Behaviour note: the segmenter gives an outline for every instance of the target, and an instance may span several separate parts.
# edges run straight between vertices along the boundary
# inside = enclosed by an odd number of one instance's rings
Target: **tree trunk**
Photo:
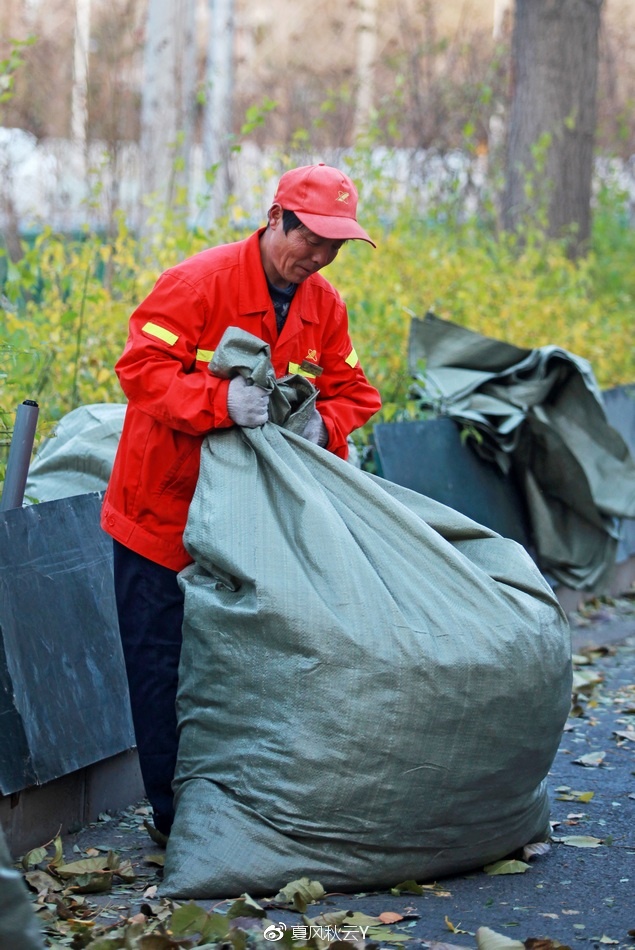
[[[212,221],[222,212],[231,193],[232,185],[230,165],[234,63],[234,0],[208,0],[209,13],[206,92],[203,122],[203,153],[205,170],[211,177],[211,193],[207,218]]]
[[[590,207],[596,110],[596,93],[600,16],[602,0],[516,0],[513,40],[513,86],[509,125],[506,185],[503,206],[504,225],[514,231],[528,217],[539,222],[546,211],[547,233],[553,237],[566,237],[571,256],[584,253],[590,233],[591,215]]]
[[[83,188],[88,195],[88,179],[87,175],[88,161],[87,147],[88,143],[88,90],[89,68],[91,0],[76,0],[75,13],[72,92],[71,101],[71,139],[73,148],[72,155],[73,171],[76,178]]]
[[[356,138],[368,132],[374,100],[374,79],[377,39],[377,0],[358,0],[357,51],[356,59],[357,87],[354,132]]]
[[[141,189],[142,193],[141,232],[148,236],[150,215],[157,209],[187,205],[190,176],[190,161],[195,105],[196,61],[195,32],[196,0],[149,0],[146,24],[141,114]],[[152,208],[147,207],[151,198]]]
[[[507,19],[511,14],[512,0],[494,0],[493,7],[493,27],[492,34],[494,39],[498,40],[502,39],[505,33],[505,26]]]
[[[84,150],[86,146],[87,134],[87,98],[89,59],[91,7],[91,0],[76,0],[76,10],[74,38],[73,76],[71,114],[71,137],[78,147]]]

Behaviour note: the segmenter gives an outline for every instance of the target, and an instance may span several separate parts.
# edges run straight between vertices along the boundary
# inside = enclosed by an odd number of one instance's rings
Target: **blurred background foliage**
[[[369,196],[363,179],[358,178],[362,195],[362,220],[379,245],[375,251],[360,242],[349,242],[329,269],[329,276],[347,301],[353,339],[368,376],[381,391],[384,407],[382,417],[387,421],[405,403],[408,386],[407,341],[411,316],[423,316],[427,310],[485,334],[529,348],[553,343],[589,359],[603,388],[635,380],[632,322],[635,299],[635,232],[622,221],[622,197],[605,188],[598,200],[591,251],[584,259],[572,263],[561,243],[545,238],[533,224],[522,237],[499,234],[476,215],[459,220],[440,201],[427,220],[413,214],[406,197],[387,226]],[[26,397],[41,403],[40,436],[49,424],[80,404],[124,401],[112,367],[124,345],[129,313],[149,291],[161,269],[205,247],[245,236],[234,212],[211,230],[192,229],[186,220],[169,213],[152,247],[144,247],[119,218],[117,232],[111,240],[90,232],[73,239],[48,231],[39,234],[16,264],[5,260],[3,357],[0,399],[5,414]],[[380,194],[383,183],[378,174],[372,190]]]
[[[290,41],[286,71],[273,69],[274,58],[262,54],[274,42],[265,24],[250,37],[262,55],[249,81],[242,82],[236,100],[233,148],[236,155],[255,144],[265,149],[259,188],[269,195],[281,168],[304,163],[337,144],[338,158],[360,189],[360,220],[377,241],[377,251],[358,241],[348,244],[326,273],[348,302],[352,338],[369,378],[381,391],[384,407],[378,419],[389,420],[408,411],[407,339],[411,317],[430,311],[480,332],[528,348],[554,343],[589,359],[602,388],[635,380],[632,320],[635,291],[635,238],[630,197],[619,174],[599,174],[595,187],[592,238],[587,256],[572,262],[563,243],[549,238],[539,213],[512,235],[500,228],[498,205],[503,173],[497,123],[509,97],[509,34],[504,29],[497,35],[467,12],[445,33],[431,3],[417,3],[418,17],[407,19],[404,4],[394,6],[377,71],[375,103],[362,133],[355,131],[353,78],[336,59],[292,62],[298,51]],[[8,444],[16,406],[24,399],[37,399],[41,408],[38,441],[49,433],[54,422],[77,405],[124,400],[112,368],[125,343],[129,313],[150,289],[161,270],[207,246],[240,238],[262,222],[232,193],[223,213],[204,225],[204,213],[192,218],[185,199],[166,206],[150,199],[155,226],[141,239],[121,208],[110,202],[108,219],[99,226],[87,224],[71,235],[45,227],[33,233],[17,232],[17,248],[0,250],[0,441]],[[100,10],[93,32],[96,54],[89,89],[89,137],[102,143],[106,157],[138,134],[139,102],[133,86],[119,82],[140,45],[138,4],[118,0]],[[51,97],[42,85],[44,63],[69,63],[54,46],[71,42],[66,33],[11,45],[0,65],[0,121],[43,137],[68,134],[68,97]],[[611,20],[603,27],[597,152],[626,168],[635,149],[633,36]],[[425,178],[417,195],[393,174],[407,145],[412,160],[437,163],[443,174]],[[313,18],[333,41],[346,29],[345,17],[318,3]],[[94,169],[86,206],[98,201],[103,185]],[[308,28],[296,10],[295,30]],[[196,206],[204,210],[207,197],[200,193]],[[298,81],[289,82],[289,62]]]

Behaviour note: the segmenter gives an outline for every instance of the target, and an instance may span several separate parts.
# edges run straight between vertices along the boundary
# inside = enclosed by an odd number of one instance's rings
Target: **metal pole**
[[[29,466],[33,447],[39,409],[37,402],[30,400],[26,400],[18,406],[12,440],[10,446],[2,495],[0,499],[0,511],[22,507]]]

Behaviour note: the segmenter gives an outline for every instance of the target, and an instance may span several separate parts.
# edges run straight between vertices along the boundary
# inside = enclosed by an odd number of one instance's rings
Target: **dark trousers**
[[[133,721],[141,771],[147,796],[153,809],[155,828],[168,835],[174,817],[173,798],[171,785],[175,769],[178,742],[175,704],[178,681],[178,664],[181,650],[184,596],[177,583],[177,573],[145,558],[114,541],[114,583],[120,632],[128,681]]]

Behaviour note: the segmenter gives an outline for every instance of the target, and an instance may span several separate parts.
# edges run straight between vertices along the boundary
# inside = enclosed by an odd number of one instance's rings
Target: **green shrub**
[[[368,174],[361,155],[350,172],[362,184],[361,220],[377,241],[377,251],[362,242],[350,242],[326,273],[348,302],[353,340],[369,377],[381,391],[384,403],[382,418],[389,419],[405,407],[408,384],[407,341],[411,317],[433,309],[439,316],[526,348],[555,344],[589,359],[602,387],[635,381],[632,316],[635,294],[635,235],[625,220],[619,194],[600,194],[591,252],[576,264],[568,259],[563,246],[527,229],[522,241],[496,232],[476,215],[463,220],[450,207],[422,217],[407,200],[396,205],[393,183],[376,171]],[[25,398],[38,400],[41,407],[38,440],[49,433],[53,422],[80,404],[124,400],[112,367],[125,344],[128,315],[149,290],[162,269],[208,245],[236,239],[244,234],[243,212],[234,203],[226,219],[217,223],[213,233],[189,229],[181,216],[166,216],[151,246],[142,246],[121,220],[111,241],[91,232],[74,239],[47,230],[37,237],[17,264],[4,259],[2,311],[4,325],[0,348],[0,439],[7,444],[17,405]]]
[[[356,346],[369,375],[381,390],[385,405],[393,407],[404,402],[408,382],[407,363],[407,338],[412,315],[423,316],[430,308],[438,315],[479,332],[527,348],[554,344],[589,359],[603,388],[635,380],[635,351],[632,344],[632,314],[635,301],[635,273],[632,267],[635,233],[623,226],[617,235],[616,209],[605,209],[599,214],[593,247],[588,256],[574,264],[567,256],[564,245],[532,234],[522,247],[518,238],[483,228],[476,218],[442,227],[437,220],[424,221],[414,218],[405,207],[391,228],[379,236],[377,251],[369,253],[365,247],[347,246],[331,268],[331,277],[348,301]]]

